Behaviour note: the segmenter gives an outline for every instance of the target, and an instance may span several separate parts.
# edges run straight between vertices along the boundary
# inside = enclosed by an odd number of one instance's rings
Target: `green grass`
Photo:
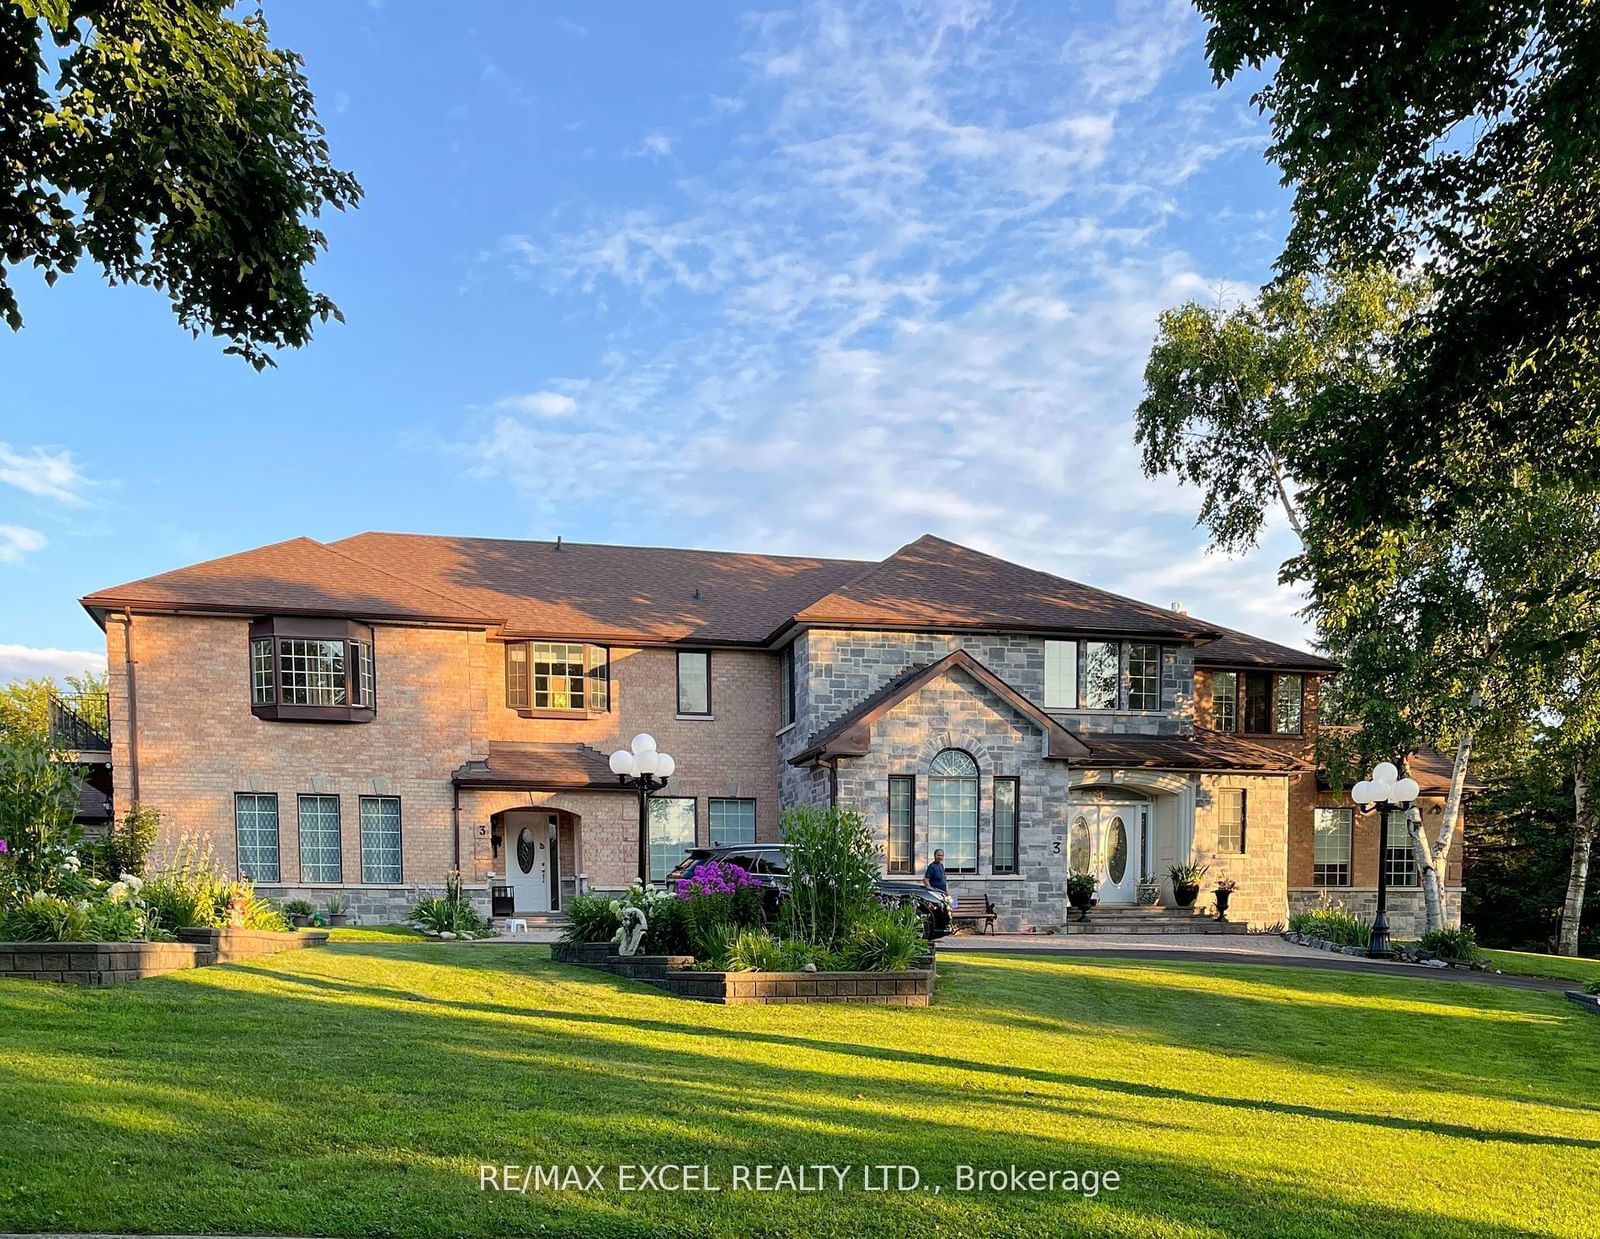
[[[94,991],[0,981],[0,1229],[354,1235],[496,1235],[1041,1236],[1466,1236],[1591,1235],[1600,1179],[1600,1022],[1552,993],[1321,970],[975,954],[942,961],[936,1006],[925,1010],[843,1007],[717,1007],[692,1004],[601,974],[553,965],[542,947],[345,944]],[[915,1165],[929,1191],[901,1194],[479,1192],[479,1164],[625,1163],[703,1163],[726,1185],[734,1163]],[[1119,1171],[1122,1190],[1096,1198],[1019,1192],[953,1193],[959,1165]]]
[[[1493,967],[1507,974],[1544,977],[1581,982],[1600,980],[1600,959],[1595,959],[1493,949],[1483,951]]]
[[[404,925],[395,924],[369,926],[328,928],[329,942],[419,942],[427,940],[425,935]]]

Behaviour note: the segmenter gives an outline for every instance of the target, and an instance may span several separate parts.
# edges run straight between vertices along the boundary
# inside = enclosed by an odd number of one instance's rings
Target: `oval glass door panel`
[[[1123,820],[1120,816],[1114,816],[1107,829],[1108,875],[1112,884],[1121,885],[1126,874],[1128,859],[1128,836]]]
[[[528,827],[523,827],[518,837],[517,844],[517,858],[520,869],[525,874],[531,873],[536,858],[537,848],[532,830]]]
[[[1073,873],[1088,873],[1091,867],[1091,844],[1089,827],[1084,816],[1080,815],[1073,821],[1069,830],[1069,868]]]

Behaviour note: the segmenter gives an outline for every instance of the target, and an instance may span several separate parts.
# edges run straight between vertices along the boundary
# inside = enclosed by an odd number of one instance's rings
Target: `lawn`
[[[1484,951],[1492,966],[1507,974],[1547,977],[1584,983],[1600,980],[1600,960],[1596,959],[1494,949]]]
[[[326,929],[330,942],[423,942],[428,940],[424,934],[400,924],[382,924],[384,925],[339,927]]]
[[[697,1006],[596,973],[553,965],[540,947],[343,944],[92,992],[0,981],[0,1230],[282,1233],[329,1235],[695,1235],[898,1236],[1183,1235],[1363,1236],[1592,1235],[1600,1178],[1600,1021],[1550,993],[1304,969],[975,955],[942,961],[937,1005],[928,1009]],[[480,1192],[479,1165],[595,1164],[700,1164],[724,1187],[739,1164],[856,1166],[844,1193]],[[954,1192],[958,1166],[1119,1172],[1121,1189],[1090,1199],[1062,1192]],[[914,1165],[925,1189],[901,1194],[860,1191],[862,1165]]]

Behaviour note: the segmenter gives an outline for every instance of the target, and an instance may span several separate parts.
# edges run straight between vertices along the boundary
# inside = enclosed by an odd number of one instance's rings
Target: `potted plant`
[[[1221,921],[1226,921],[1226,915],[1232,893],[1237,889],[1237,881],[1229,876],[1219,880],[1215,888],[1215,899],[1217,911],[1216,920]]]
[[[1174,898],[1179,907],[1191,907],[1198,897],[1201,880],[1209,866],[1199,866],[1189,862],[1170,866],[1168,872],[1169,879],[1172,885]]]
[[[1092,907],[1099,880],[1091,873],[1074,872],[1069,874],[1067,882],[1067,891],[1070,904],[1080,911],[1079,921],[1086,921],[1088,911]]]
[[[348,898],[341,894],[333,894],[325,903],[326,920],[330,927],[340,927],[347,926],[350,922]]]
[[[1153,906],[1157,904],[1159,899],[1159,884],[1156,878],[1152,875],[1140,879],[1136,889],[1137,903],[1142,906]]]
[[[306,928],[312,925],[315,915],[315,908],[309,901],[302,899],[294,899],[284,902],[282,909],[283,913],[289,920],[292,926],[296,928]]]

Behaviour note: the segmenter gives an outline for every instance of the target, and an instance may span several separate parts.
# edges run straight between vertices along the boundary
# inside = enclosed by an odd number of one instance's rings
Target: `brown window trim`
[[[680,649],[675,652],[675,693],[676,715],[684,717],[697,718],[711,717],[714,713],[712,654],[711,649]],[[682,682],[682,657],[686,655],[704,655],[706,670],[705,682],[706,692],[705,710],[688,710],[683,707]]]
[[[1307,681],[1312,678],[1311,673],[1299,671],[1280,671],[1273,668],[1208,668],[1211,678],[1220,672],[1233,674],[1235,678],[1235,696],[1234,700],[1235,726],[1230,733],[1256,737],[1302,737],[1306,736],[1306,699]],[[1284,675],[1294,675],[1300,679],[1301,691],[1300,728],[1294,731],[1281,731],[1277,729],[1277,692],[1278,678]],[[1268,726],[1263,730],[1247,728],[1246,691],[1247,676],[1252,675],[1266,675],[1268,683],[1267,706]],[[1212,730],[1223,730],[1215,726],[1213,686],[1213,707]]]
[[[991,874],[998,876],[1010,876],[1020,874],[1021,815],[1020,776],[993,776],[991,792]],[[998,836],[998,817],[995,811],[998,800],[998,788],[1001,783],[1009,783],[1013,786],[1012,799],[1012,864],[1004,870],[995,864],[995,840]]]
[[[520,718],[581,720],[603,717],[611,712],[612,691],[611,670],[611,647],[592,641],[560,641],[529,638],[505,641],[503,689],[505,707],[516,712]],[[533,663],[531,645],[535,643],[581,645],[584,650],[584,707],[580,709],[537,708],[532,705],[533,689]],[[605,670],[606,706],[600,709],[591,705],[595,677],[590,676],[589,653],[592,649],[603,652]],[[513,693],[510,673],[512,650],[519,647],[523,650],[523,692],[520,702]]]
[[[275,616],[258,619],[250,624],[246,646],[247,684],[252,714],[267,721],[365,723],[375,720],[378,683],[378,659],[374,630],[371,625],[346,620]],[[281,640],[343,641],[345,648],[345,696],[347,702],[353,700],[360,681],[356,644],[366,644],[372,652],[372,701],[364,705],[326,705],[290,704],[282,702]],[[273,697],[272,702],[255,703],[252,652],[256,640],[268,640],[271,653]]]

